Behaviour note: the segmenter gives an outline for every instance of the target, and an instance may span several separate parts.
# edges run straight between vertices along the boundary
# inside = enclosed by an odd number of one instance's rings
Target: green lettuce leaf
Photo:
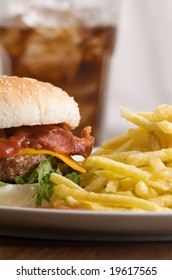
[[[17,176],[14,181],[18,184],[23,184],[30,183],[28,184],[38,183],[39,185],[36,195],[36,205],[41,207],[43,200],[50,202],[51,197],[53,192],[54,185],[50,180],[50,176],[52,172],[55,172],[71,180],[77,184],[79,185],[80,183],[80,173],[76,171],[75,171],[66,164],[62,162],[59,162],[55,157],[51,156],[45,160],[41,161],[41,162],[35,170],[28,176]]]

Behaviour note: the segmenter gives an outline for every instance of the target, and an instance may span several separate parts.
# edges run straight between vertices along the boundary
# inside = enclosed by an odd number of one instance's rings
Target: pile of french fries
[[[56,185],[54,191],[51,202],[53,206],[63,205],[70,207],[81,207],[91,210],[116,211],[172,211],[172,106],[168,105],[161,105],[152,112],[142,112],[134,113],[125,108],[120,108],[121,116],[135,125],[125,133],[103,143],[100,148],[91,154],[83,163],[87,171],[81,178],[82,186],[79,186],[65,178],[56,174],[52,174],[51,179]]]

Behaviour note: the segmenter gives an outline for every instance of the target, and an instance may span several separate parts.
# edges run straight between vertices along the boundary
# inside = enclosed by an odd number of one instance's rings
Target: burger
[[[53,184],[50,180],[51,173],[55,172],[72,180],[78,183],[80,174],[86,172],[81,164],[76,161],[73,156],[78,155],[86,158],[91,153],[94,143],[94,139],[91,135],[91,127],[87,126],[82,130],[80,138],[74,135],[72,130],[79,125],[80,115],[78,105],[73,98],[61,89],[50,84],[33,79],[10,76],[0,76],[0,205],[18,205],[27,206],[29,202],[25,200],[26,193],[32,194],[31,198],[37,206],[42,206],[45,202],[49,203],[53,190]]]

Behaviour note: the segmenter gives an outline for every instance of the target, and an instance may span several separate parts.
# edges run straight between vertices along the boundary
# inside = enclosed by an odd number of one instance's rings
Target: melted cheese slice
[[[54,156],[58,158],[64,162],[69,166],[75,170],[76,170],[82,173],[85,173],[86,171],[81,165],[72,158],[69,156],[61,154],[48,150],[43,150],[45,149],[38,150],[31,148],[24,148],[22,151],[14,155],[17,156],[26,155],[30,154],[34,155],[41,154]]]

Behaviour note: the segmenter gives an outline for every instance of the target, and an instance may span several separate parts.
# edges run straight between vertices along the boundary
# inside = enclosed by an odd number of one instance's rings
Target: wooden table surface
[[[0,237],[0,259],[9,260],[9,259],[16,260],[20,259],[25,260],[31,259],[52,260],[67,260],[71,259],[76,260],[83,260],[92,259],[96,260],[117,259],[121,260],[126,259],[172,259],[172,242],[168,241],[164,242],[113,242],[71,241],[48,240],[40,239],[34,239],[7,237]]]

